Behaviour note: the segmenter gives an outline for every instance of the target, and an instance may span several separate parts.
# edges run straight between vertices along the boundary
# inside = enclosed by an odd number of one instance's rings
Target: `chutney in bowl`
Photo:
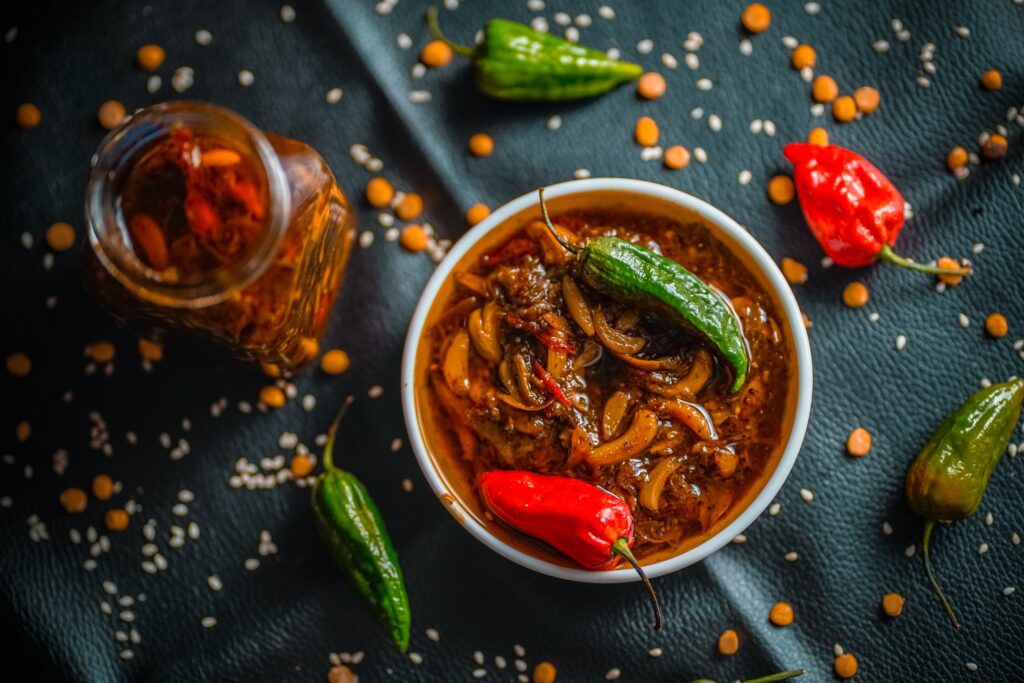
[[[697,562],[729,541],[764,510],[790,471],[805,430],[810,398],[810,355],[799,309],[777,267],[750,235],[720,211],[680,191],[651,183],[620,179],[593,179],[552,186],[545,195],[557,236],[542,221],[536,192],[512,201],[468,233],[454,247],[429,282],[410,326],[403,363],[403,405],[413,448],[432,487],[456,518],[487,545],[513,560],[544,573],[582,581],[628,581],[637,578],[631,570],[585,571],[551,548],[506,526],[491,514],[476,488],[480,475],[493,469],[514,469],[581,479],[623,498],[633,512],[635,536],[634,553],[651,577]],[[646,248],[686,268],[714,290],[740,322],[749,360],[746,376],[736,382],[736,370],[706,336],[589,286],[558,238],[583,245],[609,235]]]

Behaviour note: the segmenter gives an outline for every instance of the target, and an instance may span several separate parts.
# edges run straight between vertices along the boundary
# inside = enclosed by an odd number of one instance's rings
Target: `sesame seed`
[[[522,659],[518,659],[514,661],[514,666],[517,671],[524,672],[526,671],[528,667],[526,662]]]
[[[410,652],[408,656],[411,662],[415,664],[421,664],[423,660],[422,656],[416,652]]]
[[[186,516],[188,513],[188,509],[186,505],[180,503],[176,504],[172,507],[172,513],[177,516],[182,517]]]
[[[752,42],[748,39],[744,39],[739,42],[739,51],[741,55],[748,56],[752,54],[753,46]]]
[[[985,555],[989,550],[989,545],[983,542],[979,546],[977,550],[978,555]]]
[[[254,80],[254,74],[250,71],[246,69],[242,69],[238,74],[238,81],[241,86],[247,87],[253,84]]]
[[[476,663],[482,665],[485,659],[483,652],[478,650],[473,653],[472,657]]]
[[[397,452],[402,449],[403,442],[401,438],[396,438],[391,441],[390,448],[391,452]]]
[[[801,488],[799,493],[802,499],[806,502],[810,502],[814,500],[814,495],[812,491],[806,488]]]
[[[374,234],[369,231],[363,231],[359,237],[359,243],[361,248],[367,248],[371,246],[374,240]]]
[[[637,52],[643,55],[649,54],[653,49],[654,42],[649,39],[645,39],[638,42],[636,46]]]
[[[978,670],[978,665],[975,663],[971,662],[967,662],[965,665],[968,671],[974,672]]]
[[[776,133],[776,128],[774,123],[770,120],[764,120],[764,133],[769,136],[774,136]]]
[[[770,516],[777,516],[781,511],[781,503],[775,502],[771,504],[768,510]]]
[[[482,668],[478,668],[473,670],[472,674],[474,678],[479,679],[483,678],[487,675],[487,671]]]
[[[245,569],[249,571],[254,571],[259,567],[260,561],[255,558],[249,558],[245,560],[244,565]]]
[[[678,65],[678,61],[672,54],[668,53],[663,53],[661,57],[662,64],[667,68],[672,69],[676,69]]]
[[[994,516],[992,512],[987,512],[984,519],[985,526],[992,526],[994,522]]]
[[[914,556],[916,552],[916,544],[911,544],[905,548],[904,553],[905,557],[909,558]]]
[[[334,87],[328,90],[325,95],[325,101],[329,104],[335,104],[341,100],[343,92],[341,88]]]
[[[717,132],[722,129],[722,121],[720,117],[715,114],[711,114],[708,118],[708,123],[709,127],[712,131]]]
[[[880,314],[877,312],[871,312],[868,317],[869,321],[873,323],[877,322],[880,318]]]
[[[713,83],[710,79],[705,77],[700,79],[696,82],[696,86],[698,90],[705,91],[710,91],[713,87]]]
[[[817,2],[807,2],[804,6],[805,12],[809,15],[814,15],[818,14],[821,10],[821,5]]]
[[[205,29],[200,29],[195,34],[194,38],[196,43],[201,46],[207,46],[211,44],[213,39],[213,36],[211,32]]]
[[[742,533],[734,537],[732,542],[736,544],[741,544],[747,542],[747,536]]]
[[[967,315],[962,312],[958,316],[958,323],[962,328],[966,328],[970,325],[970,321]]]
[[[421,90],[414,90],[409,92],[409,98],[411,102],[417,104],[429,102],[431,100],[432,96],[429,91]]]
[[[591,172],[587,169],[581,168],[575,170],[573,174],[574,178],[579,179],[585,179],[591,177]]]
[[[549,29],[548,24],[545,18],[537,16],[533,18],[530,23],[531,27],[535,30],[542,33],[546,33]]]
[[[695,70],[699,69],[700,63],[699,58],[696,54],[692,52],[688,52],[684,57],[684,62],[690,70]]]
[[[1013,545],[1020,545],[1021,541],[1021,537],[1019,533],[1015,531],[1011,535],[1011,541]]]
[[[752,178],[752,173],[748,170],[742,170],[738,176],[738,181],[741,186],[746,186],[751,182]]]
[[[885,40],[877,40],[873,45],[873,49],[878,53],[884,53],[888,51],[890,47],[890,43]]]
[[[753,134],[758,134],[762,132],[763,128],[763,121],[760,119],[755,119],[750,122],[749,128],[749,132]]]
[[[555,131],[560,129],[562,125],[562,117],[557,115],[550,117],[547,121],[547,126],[548,130]]]
[[[207,578],[207,583],[210,589],[216,592],[218,592],[222,589],[223,585],[221,579],[216,575],[212,575]]]
[[[702,147],[694,147],[694,157],[698,162],[702,163],[706,163],[708,159],[707,151]]]
[[[698,120],[703,117],[704,113],[704,109],[700,107],[695,107],[691,112],[691,119]]]
[[[820,103],[816,103],[810,107],[810,114],[815,117],[819,117],[823,115],[825,110],[824,105]]]
[[[205,628],[212,628],[217,625],[218,622],[216,618],[212,616],[206,616],[201,621],[201,625]]]
[[[663,655],[663,649],[659,647],[654,648],[650,649],[648,654],[652,657],[659,657]]]
[[[1002,591],[1002,595],[1007,597],[1011,596],[1015,593],[1016,589],[1014,586],[1006,586]]]
[[[834,656],[838,657],[844,654],[844,648],[838,643],[833,644],[833,650]]]
[[[105,592],[110,595],[116,595],[117,591],[116,585],[112,581],[107,580],[102,582],[102,587]]]
[[[572,20],[569,14],[565,12],[557,12],[553,18],[555,23],[561,26],[568,26]]]
[[[383,387],[379,385],[373,385],[368,391],[368,396],[373,399],[380,398],[383,394]]]
[[[794,562],[798,560],[799,556],[795,551],[790,551],[783,557],[789,562]]]
[[[575,43],[579,41],[580,36],[578,28],[574,27],[567,27],[564,33],[564,36],[567,41]]]
[[[544,0],[528,0],[527,7],[530,11],[537,12],[543,11],[545,9],[545,5]]]
[[[126,660],[131,660],[134,656],[133,651],[129,649],[125,649],[120,652],[121,659]]]
[[[611,668],[605,675],[605,680],[617,680],[621,675],[621,670],[618,668]]]
[[[604,5],[599,7],[597,11],[599,16],[604,19],[609,20],[613,20],[616,16],[613,8],[606,5]]]
[[[411,479],[405,478],[402,482],[402,487],[405,492],[411,492],[413,488],[413,483]]]
[[[896,337],[895,343],[895,347],[897,351],[901,351],[906,346],[907,340],[906,335],[901,334]]]
[[[428,639],[434,642],[438,642],[440,640],[440,636],[438,630],[433,628],[427,628],[425,632]]]

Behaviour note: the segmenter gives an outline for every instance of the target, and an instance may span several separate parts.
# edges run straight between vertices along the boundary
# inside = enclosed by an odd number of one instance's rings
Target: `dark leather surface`
[[[0,12],[19,32],[3,53],[3,143],[2,354],[27,349],[34,362],[30,379],[3,376],[2,450],[15,464],[0,464],[0,493],[14,504],[0,511],[3,635],[13,651],[8,680],[322,681],[330,652],[366,652],[356,669],[363,681],[472,681],[474,650],[486,654],[487,680],[515,680],[513,645],[525,646],[527,662],[554,661],[561,681],[596,681],[618,666],[625,681],[733,680],[791,667],[807,667],[806,681],[830,681],[835,642],[858,655],[862,681],[1024,681],[1024,593],[1003,597],[1003,587],[1024,584],[1024,548],[1010,543],[1013,531],[1024,531],[1022,460],[1008,458],[998,467],[978,516],[936,532],[934,561],[965,625],[954,633],[923,580],[920,558],[903,554],[921,532],[902,500],[904,469],[937,422],[985,379],[999,380],[1022,370],[1012,342],[1024,334],[1020,262],[1024,251],[1024,188],[1011,185],[1011,173],[1024,171],[1021,129],[1010,123],[1010,154],[958,183],[942,167],[945,152],[1003,121],[1008,107],[1024,104],[1024,8],[1011,1],[826,2],[814,17],[799,2],[771,3],[775,22],[746,58],[737,50],[740,2],[610,2],[619,18],[600,20],[595,3],[549,2],[544,17],[561,10],[594,16],[582,39],[657,69],[666,50],[680,59],[663,100],[642,104],[627,86],[597,101],[554,106],[495,104],[476,95],[463,63],[415,80],[408,74],[426,37],[421,3],[404,0],[382,17],[368,0],[295,1],[297,20],[283,24],[277,2],[9,3]],[[640,587],[572,584],[530,573],[487,550],[463,531],[432,496],[407,446],[392,454],[389,443],[405,436],[399,401],[400,352],[408,318],[433,264],[388,242],[359,195],[369,175],[347,156],[353,143],[368,144],[395,185],[423,193],[430,222],[452,240],[464,231],[463,211],[478,200],[494,206],[544,184],[570,178],[575,169],[661,181],[707,199],[744,223],[776,259],[788,255],[810,265],[810,279],[796,294],[812,320],[815,385],[812,420],[800,458],[779,498],[782,513],[757,520],[743,545],[731,545],[705,562],[657,581],[669,623],[662,634],[647,629],[647,606]],[[99,103],[114,97],[132,108],[174,97],[169,78],[183,64],[195,69],[195,84],[184,96],[225,104],[264,128],[308,142],[322,152],[358,209],[359,227],[377,234],[370,249],[357,249],[330,325],[329,342],[349,350],[353,368],[339,379],[310,371],[297,378],[300,394],[316,394],[316,409],[305,413],[296,400],[275,414],[241,414],[238,401],[255,401],[262,377],[180,344],[150,374],[141,370],[134,340],[84,297],[79,284],[83,193],[91,155],[103,134],[94,122]],[[379,502],[403,560],[414,615],[412,649],[424,658],[419,666],[398,654],[333,567],[315,536],[305,489],[233,490],[226,485],[236,459],[275,455],[279,433],[292,430],[310,445],[349,393],[357,397],[337,458],[361,477]],[[939,295],[928,278],[885,265],[857,271],[825,268],[795,204],[776,208],[764,195],[767,178],[786,167],[780,146],[823,124],[837,142],[866,153],[898,183],[915,212],[897,246],[921,260],[985,245],[969,283]],[[878,114],[843,127],[810,115],[809,87],[788,66],[784,34],[816,45],[819,72],[832,73],[844,90],[872,83],[884,94]],[[134,499],[142,508],[91,573],[82,568],[89,544],[71,544],[68,530],[102,525],[103,505],[93,501],[84,516],[65,516],[56,500],[63,487],[85,484],[101,471],[124,483],[115,503]],[[664,142],[705,147],[710,160],[674,174],[639,158],[631,123],[645,112],[659,119]],[[530,20],[526,4],[473,1],[441,16],[450,34],[465,42],[491,15]],[[101,612],[105,579],[139,600],[132,608],[140,637],[132,662],[119,659],[118,617]],[[159,42],[168,52],[161,91],[149,96],[133,53],[144,42]],[[195,492],[186,519],[198,522],[202,537],[174,551],[167,543],[178,490]],[[43,231],[56,219],[74,223],[80,240],[45,271]],[[114,375],[85,375],[82,347],[101,338],[118,343]],[[151,577],[140,570],[143,522],[153,518],[169,569]],[[847,432],[862,424],[876,442],[869,457],[853,461],[842,452]],[[13,108],[23,100],[40,105],[44,123],[30,133],[14,129]],[[872,301],[859,311],[840,304],[843,285],[859,277],[871,287]],[[89,447],[92,410],[103,415],[114,447],[110,458]],[[922,44],[934,41],[937,72],[928,90],[915,86]],[[464,142],[477,130],[493,134],[497,150],[488,160],[468,157]],[[767,624],[768,609],[780,598],[795,605],[796,622],[782,631]],[[998,342],[984,337],[982,321],[994,309],[1008,316],[1011,334]],[[741,653],[725,659],[714,650],[717,634],[727,627],[740,631]],[[909,600],[902,618],[880,617],[880,596],[899,590]],[[688,31],[704,35],[698,73],[681,64]],[[247,572],[263,529],[269,530],[280,551]],[[998,93],[981,92],[976,77],[989,66],[1002,69],[1006,84]],[[163,432],[189,440],[191,453],[174,462],[158,441]],[[45,522],[50,540],[33,544],[27,534],[31,514]],[[696,105],[723,118],[721,133],[689,115]],[[755,117],[774,121],[778,135],[751,135],[746,128]],[[24,418],[34,425],[30,440],[18,444],[13,429]],[[66,448],[70,464],[62,476],[51,467],[55,451]],[[889,24],[897,16],[910,31],[909,42],[897,41]],[[192,38],[201,27],[213,32],[213,44],[201,48]],[[345,90],[340,104],[327,105],[323,94],[335,85]],[[404,31],[414,38],[414,50],[399,50],[394,37]],[[412,87],[433,93],[426,105],[408,101]],[[637,55],[635,44],[645,37],[655,42],[651,55]],[[256,74],[249,89],[236,83],[240,68]],[[230,406],[213,419],[208,407],[223,396]],[[878,55],[870,45],[884,37],[893,49]],[[700,75],[714,80],[710,92],[694,88]],[[220,593],[207,588],[211,573],[224,581]],[[545,128],[554,113],[564,118],[560,131]],[[23,231],[36,238],[30,251],[19,245]],[[743,168],[754,174],[748,187],[736,182]],[[800,500],[802,486],[815,491],[813,503]],[[199,625],[210,614],[220,621],[212,630]],[[956,37],[954,25],[970,27],[970,38]],[[440,643],[426,639],[426,628],[439,629]]]

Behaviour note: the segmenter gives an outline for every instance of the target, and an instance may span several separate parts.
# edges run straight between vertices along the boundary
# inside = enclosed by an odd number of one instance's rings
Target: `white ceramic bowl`
[[[812,364],[809,343],[798,305],[787,282],[770,256],[747,231],[724,213],[703,201],[676,189],[645,181],[616,178],[596,178],[564,182],[545,189],[545,200],[553,210],[558,210],[560,197],[563,203],[587,196],[632,195],[635,204],[675,208],[682,213],[698,214],[714,234],[742,257],[745,264],[774,295],[795,348],[796,398],[788,439],[771,475],[760,491],[730,523],[699,545],[672,557],[644,566],[649,577],[662,576],[700,561],[721,548],[746,529],[766,508],[778,493],[792,468],[803,440],[809,418],[812,390]],[[417,351],[426,319],[442,285],[465,254],[492,230],[520,214],[538,210],[538,193],[530,192],[502,206],[458,240],[430,278],[415,309],[405,341],[402,372],[402,401],[406,425],[413,450],[427,481],[455,518],[475,537],[497,553],[527,568],[562,579],[594,583],[619,583],[639,580],[636,572],[628,566],[610,571],[592,571],[559,565],[525,553],[492,534],[476,517],[439,473],[426,445],[417,413],[415,387]]]

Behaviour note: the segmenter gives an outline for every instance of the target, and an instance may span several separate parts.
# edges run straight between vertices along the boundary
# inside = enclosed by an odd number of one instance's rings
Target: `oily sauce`
[[[530,222],[482,252],[470,252],[452,274],[455,283],[435,305],[422,338],[425,386],[420,400],[423,431],[444,473],[466,485],[465,503],[500,536],[550,560],[554,552],[494,522],[474,489],[480,474],[495,468],[522,469],[583,479],[623,497],[634,513],[636,538],[634,553],[649,564],[694,546],[727,524],[763,486],[780,454],[792,418],[794,350],[775,301],[742,261],[701,222],[680,222],[667,217],[628,210],[573,210],[552,216],[557,228],[578,243],[610,234],[640,244],[678,262],[719,290],[733,304],[749,344],[751,363],[747,381],[737,394],[730,393],[730,368],[703,339],[588,288],[574,273],[575,260],[555,243],[540,221]],[[657,415],[657,434],[640,452],[613,464],[596,466],[585,459],[594,449],[629,442],[639,412]],[[599,337],[587,323],[599,315],[613,330]]]

